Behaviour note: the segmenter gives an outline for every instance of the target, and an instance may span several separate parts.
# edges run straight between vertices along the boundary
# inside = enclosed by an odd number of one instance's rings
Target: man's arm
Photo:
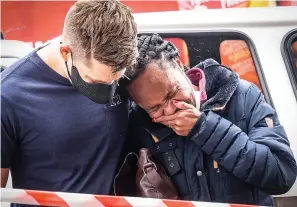
[[[279,123],[277,115],[274,109],[266,103],[259,89],[253,85],[248,90],[245,97],[248,103],[245,104],[245,112],[249,131],[247,135],[240,128],[215,113],[210,111],[204,118],[205,120],[200,124],[200,127],[192,130],[191,135],[192,140],[206,153],[210,155],[223,167],[237,177],[257,187],[265,192],[273,195],[286,193],[291,188],[295,181],[297,172],[296,167],[296,163],[285,132],[283,127]]]
[[[9,169],[5,168],[1,168],[1,187],[4,188],[5,188],[8,180],[9,173]]]
[[[9,168],[10,168],[13,157],[16,147],[16,140],[17,122],[15,119],[15,115],[12,106],[9,101],[2,96],[1,99],[1,187],[5,187],[6,186],[9,174]]]

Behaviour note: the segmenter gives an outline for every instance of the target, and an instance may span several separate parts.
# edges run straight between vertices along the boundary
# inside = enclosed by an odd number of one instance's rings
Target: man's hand
[[[198,120],[201,114],[201,112],[192,105],[189,104],[185,102],[179,101],[175,101],[174,99],[173,103],[179,110],[175,113],[173,115],[165,116],[165,115],[153,120],[154,122],[161,123],[171,128],[175,131],[175,133],[181,136],[187,136],[190,132]]]
[[[9,168],[1,168],[1,188],[5,188],[8,180],[9,172]]]

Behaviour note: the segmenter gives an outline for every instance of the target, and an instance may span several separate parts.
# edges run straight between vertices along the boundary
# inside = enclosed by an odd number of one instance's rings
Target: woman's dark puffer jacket
[[[197,66],[204,71],[206,79],[206,89],[208,100],[202,106],[202,115],[190,133],[188,137],[181,137],[177,135],[170,129],[158,124],[153,123],[146,113],[137,106],[132,110],[130,116],[130,129],[127,142],[126,152],[131,151],[137,152],[142,147],[150,148],[153,152],[155,158],[162,163],[177,188],[182,199],[189,200],[234,203],[264,205],[273,206],[273,201],[270,195],[282,194],[287,192],[292,186],[296,178],[296,163],[284,129],[280,124],[275,110],[266,103],[259,89],[247,81],[239,80],[238,75],[225,67],[212,60],[207,60]],[[158,144],[154,142],[151,135],[156,136],[159,140]]]

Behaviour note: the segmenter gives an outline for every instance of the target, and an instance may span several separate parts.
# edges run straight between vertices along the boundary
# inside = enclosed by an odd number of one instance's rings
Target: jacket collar
[[[208,59],[198,64],[195,68],[200,68],[204,72],[206,81],[205,88],[207,96],[207,100],[201,105],[201,110],[223,110],[237,88],[239,84],[239,78],[238,74],[234,72],[230,69],[224,66],[219,64],[219,63],[212,59]]]

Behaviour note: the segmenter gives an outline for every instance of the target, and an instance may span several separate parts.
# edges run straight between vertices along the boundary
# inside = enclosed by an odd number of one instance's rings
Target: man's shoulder
[[[7,79],[13,76],[19,76],[26,71],[22,69],[25,68],[31,68],[35,66],[31,60],[32,53],[31,53],[26,56],[18,60],[4,70],[1,74],[1,84],[5,84],[6,80]]]
[[[35,67],[33,63],[30,60],[30,55],[27,56],[17,61],[7,68],[1,73],[1,95],[9,99],[12,98],[17,95],[18,97],[20,94],[20,88],[30,80],[28,78],[31,72],[29,71],[31,70]]]

